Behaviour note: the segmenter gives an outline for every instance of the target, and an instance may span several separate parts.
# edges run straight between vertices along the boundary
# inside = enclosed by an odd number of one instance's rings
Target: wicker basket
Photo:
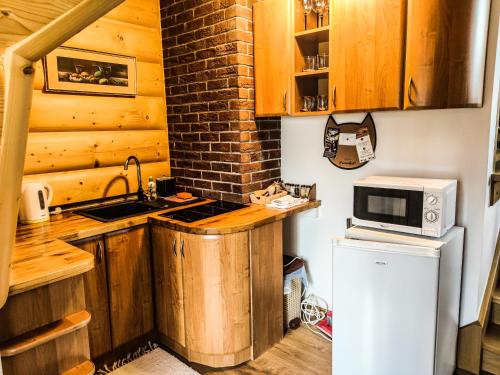
[[[284,328],[284,332],[288,329],[291,321],[298,318],[300,321],[301,307],[302,287],[302,283],[300,278],[295,278],[291,280],[290,293],[284,295],[284,322],[283,320]]]

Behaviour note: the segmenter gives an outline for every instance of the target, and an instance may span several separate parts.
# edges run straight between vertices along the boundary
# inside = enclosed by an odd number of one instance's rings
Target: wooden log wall
[[[138,96],[131,98],[57,94],[43,92],[44,81],[42,63],[37,63],[29,134],[23,182],[44,181],[54,188],[54,199],[51,205],[55,206],[119,195],[136,191],[136,167],[132,164],[128,171],[123,171],[123,163],[130,154],[140,158],[143,175],[143,184],[147,185],[147,177],[151,175],[156,177],[170,174],[161,34],[159,0],[126,0],[123,4],[67,42],[65,46],[89,50],[133,56],[137,58]],[[42,0],[1,0],[0,11],[8,10],[9,16],[0,17],[0,54],[8,47],[49,22],[79,0],[53,0],[49,2]],[[0,116],[3,110],[3,74],[0,66]]]

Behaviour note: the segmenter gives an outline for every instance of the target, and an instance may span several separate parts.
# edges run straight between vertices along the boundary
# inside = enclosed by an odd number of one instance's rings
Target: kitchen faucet
[[[130,160],[134,160],[137,168],[138,188],[137,194],[138,196],[138,200],[140,201],[144,201],[144,192],[142,188],[142,182],[141,173],[140,162],[138,158],[134,156],[129,156],[126,160],[124,164],[124,170],[128,170],[128,167]]]

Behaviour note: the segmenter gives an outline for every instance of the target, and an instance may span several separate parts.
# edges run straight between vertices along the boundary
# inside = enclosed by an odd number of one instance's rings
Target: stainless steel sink
[[[75,213],[84,216],[103,222],[110,222],[122,219],[136,216],[164,209],[168,207],[154,205],[139,201],[134,201],[132,202],[128,202],[103,206],[84,209],[75,211]]]

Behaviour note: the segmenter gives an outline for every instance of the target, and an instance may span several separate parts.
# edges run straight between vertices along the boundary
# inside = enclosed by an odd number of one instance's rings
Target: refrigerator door
[[[334,243],[333,272],[333,374],[339,375],[430,375],[434,373],[435,344],[438,285],[439,251],[429,248],[344,239],[337,239]]]

